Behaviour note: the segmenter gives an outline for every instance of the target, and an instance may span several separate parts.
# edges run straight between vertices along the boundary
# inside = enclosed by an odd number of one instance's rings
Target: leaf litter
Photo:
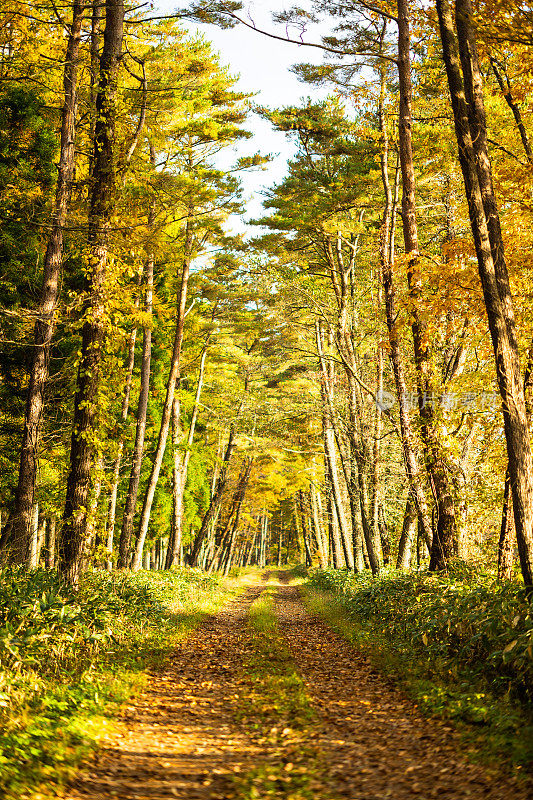
[[[532,786],[465,760],[457,734],[448,723],[423,717],[414,704],[373,668],[369,661],[324,623],[304,608],[297,588],[284,583],[276,587],[275,607],[278,631],[302,680],[315,717],[298,727],[285,714],[276,722],[276,705],[247,668],[253,641],[246,624],[249,608],[262,592],[262,586],[250,586],[244,594],[221,611],[205,620],[197,631],[178,646],[164,666],[150,674],[145,690],[124,709],[117,732],[108,736],[103,748],[69,788],[66,800],[161,800],[175,797],[190,800],[253,800],[266,797],[298,800],[312,796],[317,800],[340,798],[365,800],[527,800],[532,797]],[[308,760],[310,778],[300,792],[293,779],[306,773]],[[247,775],[263,774],[263,780],[246,780]],[[256,698],[251,709],[245,706],[252,695]]]

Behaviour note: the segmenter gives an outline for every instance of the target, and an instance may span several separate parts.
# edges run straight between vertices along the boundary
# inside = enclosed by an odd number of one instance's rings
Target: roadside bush
[[[415,652],[434,673],[458,675],[460,669],[467,669],[470,674],[483,677],[499,695],[510,694],[533,706],[533,618],[531,604],[523,587],[514,583],[498,583],[489,577],[459,581],[456,577],[460,572],[459,568],[448,576],[431,573],[413,574],[387,573],[375,579],[367,574],[357,575],[341,570],[319,570],[312,575],[311,582],[316,588],[333,592],[338,598],[347,614],[363,622],[368,622],[405,655]]]
[[[0,575],[0,796],[12,800],[53,794],[55,786],[65,781],[82,758],[93,748],[108,726],[110,705],[126,699],[136,680],[135,674],[160,655],[198,621],[203,612],[213,610],[228,593],[217,577],[205,575],[196,570],[182,569],[162,573],[146,572],[131,574],[89,573],[82,579],[78,592],[64,584],[55,573],[41,569],[29,572],[19,569],[6,569]]]

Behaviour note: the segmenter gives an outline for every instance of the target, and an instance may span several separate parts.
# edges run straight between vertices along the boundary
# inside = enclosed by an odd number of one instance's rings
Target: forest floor
[[[187,798],[191,800],[252,800],[256,798],[285,798],[289,800],[331,800],[348,797],[357,800],[432,800],[526,800],[532,796],[532,786],[465,759],[459,736],[449,723],[421,716],[415,705],[371,665],[370,661],[304,607],[297,587],[288,584],[287,574],[266,573],[261,584],[250,585],[241,596],[216,615],[207,618],[193,634],[176,648],[168,662],[151,674],[143,692],[126,706],[116,731],[109,735],[95,758],[67,791],[68,800]]]

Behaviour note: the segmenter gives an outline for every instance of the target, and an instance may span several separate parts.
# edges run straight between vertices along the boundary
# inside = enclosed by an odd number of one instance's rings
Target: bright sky
[[[272,108],[295,104],[307,96],[324,96],[325,92],[299,82],[289,69],[293,63],[304,62],[321,63],[322,55],[320,50],[277,41],[239,25],[232,29],[224,30],[212,25],[187,25],[192,30],[197,30],[214,43],[214,49],[220,52],[222,63],[228,65],[232,73],[240,76],[237,89],[257,93],[254,102]],[[269,123],[256,115],[252,115],[247,126],[254,134],[253,138],[239,145],[238,155],[247,155],[259,152],[276,156],[265,171],[253,171],[243,180],[248,218],[256,218],[261,215],[262,190],[283,179],[287,160],[291,155],[291,148],[284,135],[273,130]],[[283,27],[275,28],[271,20],[272,12],[280,12],[293,4],[280,0],[258,0],[246,4],[250,15],[257,26],[283,35]],[[170,13],[176,6],[175,0],[159,0],[155,8],[162,13]],[[233,220],[232,228],[236,231],[245,230],[240,220]],[[308,8],[310,4],[304,0],[299,6]],[[320,38],[309,33],[309,40]]]

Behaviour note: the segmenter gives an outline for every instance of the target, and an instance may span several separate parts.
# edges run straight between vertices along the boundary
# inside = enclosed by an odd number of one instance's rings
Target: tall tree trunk
[[[49,519],[46,531],[45,548],[45,565],[46,569],[52,569],[55,567],[56,545],[56,529],[57,521],[55,515],[54,515]]]
[[[327,568],[328,563],[327,554],[327,549],[325,546],[322,524],[317,495],[318,493],[315,485],[311,482],[310,491],[310,502],[312,513],[313,522],[317,543],[320,568],[323,569]],[[354,556],[356,551],[354,546]]]
[[[32,509],[32,513],[30,529],[30,540],[29,555],[27,565],[29,569],[36,569],[38,565],[38,550],[39,528],[39,504],[36,503]]]
[[[229,436],[220,473],[217,479],[215,489],[211,497],[209,505],[205,513],[199,530],[195,538],[188,559],[189,566],[197,566],[197,562],[200,550],[208,530],[209,524],[219,508],[226,485],[227,481],[227,473],[229,465],[233,452],[235,444],[235,426],[232,424],[229,431]]]
[[[71,187],[75,165],[75,128],[79,54],[82,23],[86,6],[77,0],[73,0],[72,19],[67,42],[63,80],[64,99],[61,118],[60,148],[55,201],[50,233],[43,265],[43,281],[38,305],[36,312],[37,318],[34,333],[34,341],[25,409],[24,424],[14,509],[6,524],[7,531],[3,538],[10,542],[10,563],[25,563],[29,555],[32,513],[37,476],[39,436],[45,391],[49,373],[50,348],[55,326],[54,316],[59,296],[63,253],[63,235],[68,213]]]
[[[323,351],[322,336],[318,322],[316,326],[316,339],[321,375],[321,388],[323,408],[324,445],[327,455],[327,464],[329,471],[329,477],[338,520],[341,543],[343,548],[346,566],[353,571],[354,566],[351,537],[348,520],[346,514],[337,465],[337,456],[335,444],[336,435],[335,422],[335,411],[331,385],[333,376],[328,372]]]
[[[415,195],[416,186],[412,146],[412,89],[410,47],[410,13],[409,0],[398,0],[398,66],[400,97],[399,120],[399,149],[402,180],[402,222],[405,251],[408,261],[408,270],[407,274],[413,321],[412,329],[417,377],[421,431],[424,444],[426,465],[434,487],[438,512],[436,535],[432,543],[431,570],[445,569],[453,553],[456,530],[455,504],[449,476],[447,472],[442,446],[438,438],[433,402],[434,398],[429,351],[427,324],[420,313],[419,304],[422,288],[422,283],[419,267],[419,253]]]
[[[310,541],[309,530],[307,522],[307,513],[305,505],[303,489],[298,492],[298,505],[301,517],[301,523],[306,565],[308,567],[312,566],[312,554],[310,546]]]
[[[250,565],[252,560],[257,539],[257,526],[254,531],[253,535],[250,541],[248,550],[245,554],[243,561],[243,567],[245,568]]]
[[[498,547],[498,580],[502,581],[511,579],[513,574],[515,530],[513,515],[511,484],[509,469],[507,469],[505,477],[504,499],[500,532]]]
[[[383,505],[379,503],[377,512],[379,533],[383,556],[383,562],[386,567],[391,563],[391,551],[390,538],[384,512]]]
[[[107,569],[111,569],[112,562],[111,560],[113,548],[114,532],[116,513],[116,507],[120,474],[120,469],[124,446],[124,437],[121,432],[113,467],[112,482],[108,507],[106,535]],[[128,346],[128,351],[126,365],[126,382],[121,409],[120,421],[122,426],[127,422],[135,356],[135,347],[137,331],[135,327],[130,334]]]
[[[374,411],[375,415],[374,420],[372,462],[370,493],[370,515],[372,524],[373,540],[376,541],[379,535],[380,480],[381,441],[382,425],[382,410],[377,402]],[[381,342],[380,340],[377,345],[376,362],[376,397],[381,396],[383,391],[383,354]],[[378,302],[381,303],[381,285],[378,294]],[[382,339],[379,335],[377,339]]]
[[[240,516],[250,477],[253,464],[253,458],[249,458],[238,486],[237,500],[232,522],[227,555],[223,572],[226,577],[231,567],[236,538],[240,521]]]
[[[179,380],[180,360],[183,338],[190,264],[192,259],[194,238],[193,223],[193,213],[190,209],[186,224],[183,263],[178,300],[178,307],[175,333],[170,368],[157,445],[150,476],[144,499],[138,536],[132,566],[133,571],[140,569],[144,544],[148,530],[150,515],[167,441],[176,386]]]
[[[150,321],[143,329],[143,343],[140,382],[140,391],[137,409],[136,432],[128,488],[125,504],[122,524],[117,565],[118,569],[124,569],[128,566],[132,534],[141,470],[147,419],[147,415],[151,369],[152,334],[151,319],[153,302],[154,258],[152,253],[147,260],[145,268],[146,281],[145,304],[145,313],[150,316]],[[108,540],[108,551],[113,542]]]
[[[172,532],[169,543],[166,560],[166,569],[170,569],[175,565],[180,563],[180,559],[182,540],[183,514],[183,502],[189,463],[196,425],[204,379],[205,365],[207,353],[208,341],[206,341],[202,351],[194,403],[188,433],[185,453],[180,452],[181,437],[174,439],[174,433],[179,431],[179,410],[173,426],[173,519]]]
[[[328,495],[328,512],[333,568],[340,569],[345,566],[341,541],[337,512],[337,508],[330,483]]]
[[[85,562],[82,567],[83,572],[86,569],[95,550],[99,543],[99,536],[97,530],[97,513],[102,487],[102,483],[104,468],[104,458],[102,452],[99,452],[97,456],[91,477],[91,490],[87,517],[85,539],[86,537],[86,545],[84,553],[84,558]]]
[[[182,439],[181,416],[180,399],[175,395],[172,412],[172,429],[171,438],[173,459],[172,472],[172,508],[171,531],[165,559],[165,569],[171,569],[174,563],[179,564],[181,541],[181,529],[183,506],[182,474],[183,454],[180,450]]]
[[[87,313],[82,334],[82,344],[75,399],[69,470],[64,512],[59,563],[60,572],[70,583],[77,584],[85,545],[87,513],[95,448],[93,443],[98,417],[98,397],[106,315],[105,289],[111,220],[114,207],[116,183],[115,168],[115,134],[117,79],[122,50],[124,15],[124,0],[106,0],[106,19],[99,68],[99,82],[96,103],[97,114],[94,138],[94,161],[89,216],[89,245],[91,270]]]
[[[415,540],[418,522],[416,507],[411,495],[408,495],[403,519],[402,530],[399,542],[396,566],[397,570],[408,570],[410,566],[413,543]]]
[[[481,74],[479,68],[470,2],[457,0],[456,7],[457,40],[455,34],[452,13],[448,0],[436,0],[444,60],[452,102],[460,160],[487,315],[494,351],[498,384],[501,395],[517,542],[523,579],[528,588],[533,588],[533,465],[513,306],[496,201],[494,196],[488,151]]]
[[[432,533],[430,516],[420,470],[408,404],[406,381],[397,324],[396,293],[393,268],[394,264],[394,238],[395,208],[398,189],[396,180],[394,197],[389,178],[389,142],[384,103],[385,72],[382,73],[382,85],[378,112],[382,146],[380,156],[382,180],[385,198],[380,245],[380,256],[390,357],[399,409],[400,430],[405,468],[411,494],[420,518],[426,544],[431,550],[432,540]]]

